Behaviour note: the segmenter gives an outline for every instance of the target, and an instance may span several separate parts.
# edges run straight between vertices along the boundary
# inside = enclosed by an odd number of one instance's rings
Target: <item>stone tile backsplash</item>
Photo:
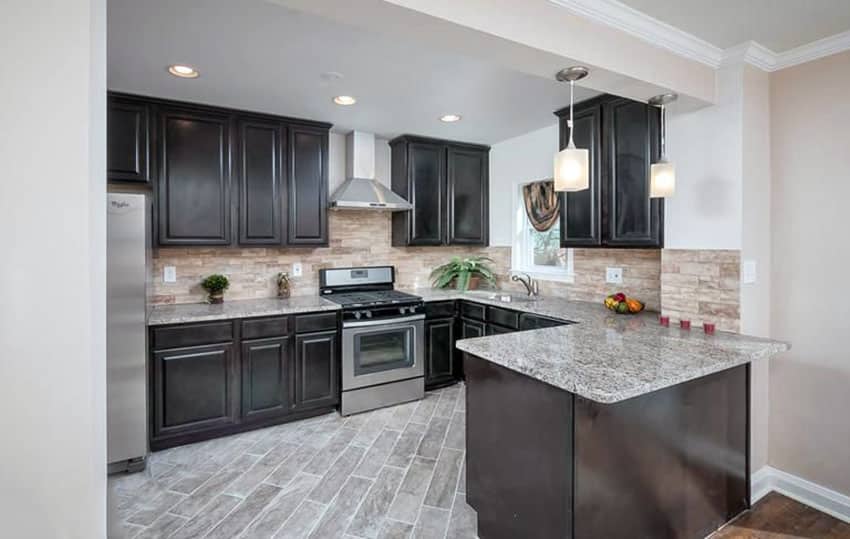
[[[668,315],[675,324],[682,319],[691,320],[693,326],[701,326],[703,322],[711,322],[716,324],[717,329],[738,332],[740,328],[740,250],[682,250],[664,249],[661,256],[661,294],[662,314]]]
[[[212,273],[226,274],[232,283],[225,298],[236,299],[272,297],[276,294],[275,275],[280,271],[290,271],[292,263],[302,263],[303,276],[292,280],[292,295],[314,295],[318,293],[318,270],[322,268],[373,265],[395,265],[397,272],[397,288],[429,287],[429,275],[432,269],[455,255],[483,254],[493,258],[501,289],[522,290],[522,286],[507,279],[511,261],[511,247],[468,248],[464,247],[416,247],[400,248],[391,246],[390,214],[377,212],[354,212],[338,211],[329,214],[329,246],[325,248],[248,248],[162,247],[154,254],[154,303],[190,303],[203,301],[206,296],[198,284],[203,277]],[[567,298],[601,302],[605,295],[621,290],[644,301],[651,310],[661,309],[661,253],[656,250],[576,249],[574,253],[575,283],[541,281],[541,293]],[[613,265],[624,268],[624,281],[622,285],[606,285],[605,268]],[[162,283],[163,266],[176,266],[177,283]]]

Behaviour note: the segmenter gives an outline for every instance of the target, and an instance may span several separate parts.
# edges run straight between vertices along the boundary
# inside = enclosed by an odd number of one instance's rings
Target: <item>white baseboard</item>
[[[850,523],[850,497],[799,477],[769,466],[764,466],[751,475],[751,502],[754,503],[771,491],[775,491],[844,521]]]

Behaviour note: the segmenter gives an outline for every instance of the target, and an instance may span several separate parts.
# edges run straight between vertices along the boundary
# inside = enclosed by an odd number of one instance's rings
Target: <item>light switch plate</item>
[[[606,282],[613,284],[622,284],[623,280],[623,272],[622,268],[616,267],[606,267]]]
[[[742,272],[741,279],[744,284],[753,284],[757,282],[757,266],[756,261],[752,260],[744,260],[742,266]]]
[[[163,282],[168,283],[174,283],[177,281],[176,270],[176,266],[165,266],[163,269]]]
[[[300,263],[293,263],[292,266],[292,276],[294,277],[298,277],[302,276],[302,264]]]

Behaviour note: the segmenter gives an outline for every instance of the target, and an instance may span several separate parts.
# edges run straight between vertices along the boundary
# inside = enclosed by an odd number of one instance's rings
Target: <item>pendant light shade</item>
[[[579,191],[589,188],[589,151],[586,149],[578,149],[573,144],[555,154],[554,163],[554,187],[556,191]]]
[[[567,147],[557,153],[554,158],[554,191],[565,191],[569,192],[585,190],[589,188],[589,150],[576,148],[573,139],[573,109],[575,81],[582,79],[588,75],[588,71],[585,67],[575,66],[558,71],[556,79],[560,81],[566,81],[570,83],[570,116],[568,121],[569,137]]]
[[[676,180],[674,164],[669,162],[666,155],[666,105],[671,102],[677,99],[677,94],[663,94],[649,99],[649,104],[660,107],[661,111],[661,156],[658,162],[651,165],[650,176],[650,198],[665,198],[673,196],[675,192],[675,186]]]
[[[675,192],[675,165],[665,160],[662,160],[657,163],[651,165],[650,194],[650,198],[663,198],[672,196]]]

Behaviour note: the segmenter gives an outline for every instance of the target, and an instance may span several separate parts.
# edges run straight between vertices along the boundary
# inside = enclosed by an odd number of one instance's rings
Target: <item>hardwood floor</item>
[[[754,505],[751,510],[714,534],[709,539],[828,539],[850,539],[850,524],[843,522],[817,510],[775,492],[771,492]]]

